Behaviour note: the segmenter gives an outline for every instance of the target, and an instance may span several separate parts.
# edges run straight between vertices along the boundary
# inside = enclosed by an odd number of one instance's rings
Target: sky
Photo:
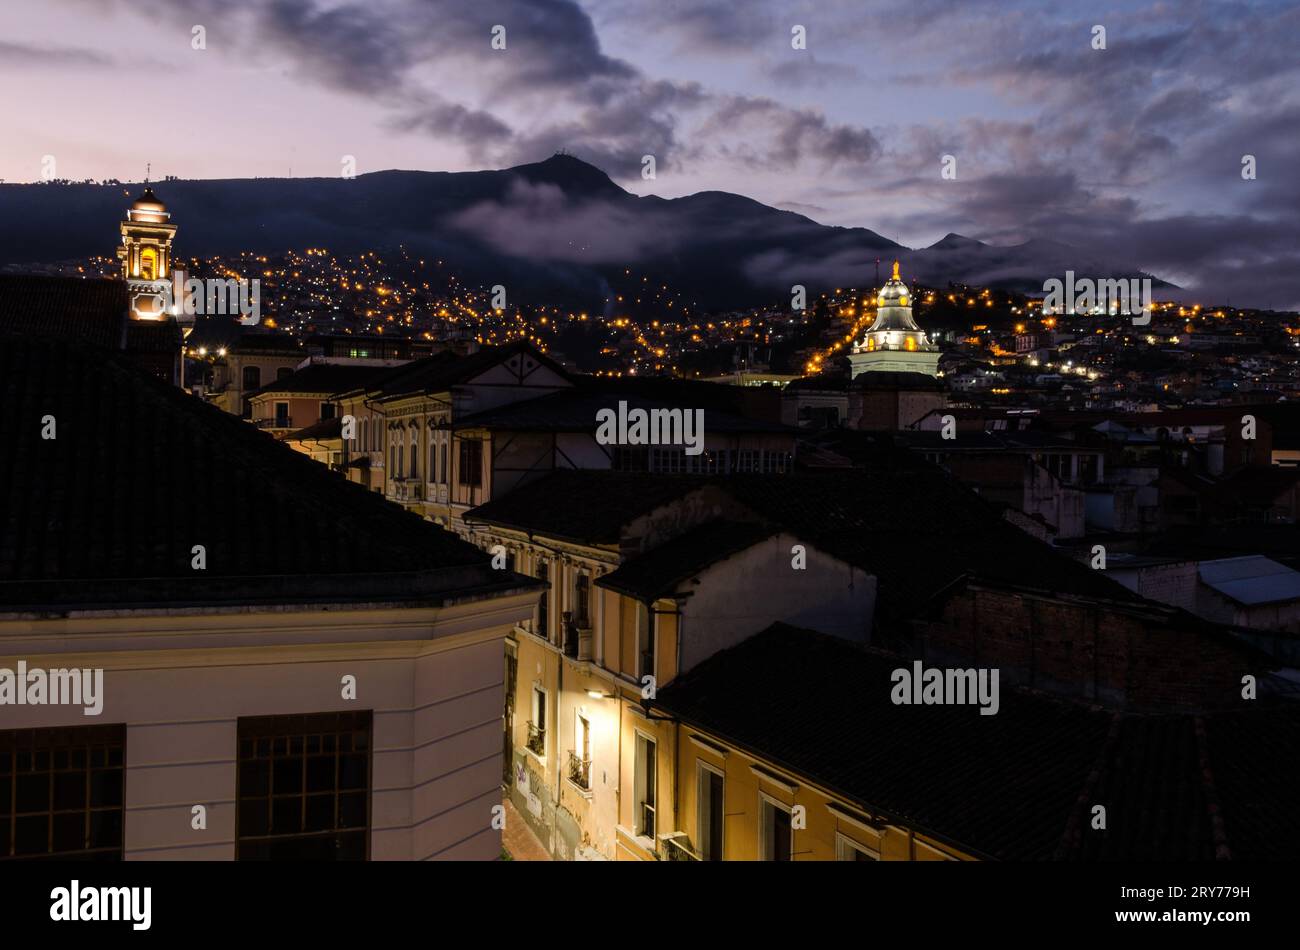
[[[47,0],[0,6],[1,179],[37,181],[53,155],[57,178],[142,180],[149,162],[153,179],[340,175],[350,155],[358,173],[394,168],[461,171],[537,162],[562,149],[596,165],[634,194],[675,197],[713,189],[736,192],[831,225],[862,226],[915,248],[954,232],[999,245],[1043,238],[1094,249],[1184,286],[1215,289],[1218,300],[1300,309],[1300,16],[1300,5],[1284,2],[1022,2],[1018,0],[857,0],[184,0]],[[504,27],[505,49],[493,49],[493,28]],[[654,156],[655,178],[643,178],[644,156]],[[1244,156],[1253,156],[1255,178],[1243,178]],[[807,39],[801,50],[792,42],[797,26]]]

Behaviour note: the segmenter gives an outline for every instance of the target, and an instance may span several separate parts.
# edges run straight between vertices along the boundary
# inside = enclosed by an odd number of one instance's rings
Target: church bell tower
[[[146,190],[133,202],[120,226],[121,242],[116,254],[122,263],[122,274],[129,288],[131,318],[141,320],[162,320],[172,316],[175,296],[172,292],[171,247],[177,228],[170,220],[166,207],[146,184]]]

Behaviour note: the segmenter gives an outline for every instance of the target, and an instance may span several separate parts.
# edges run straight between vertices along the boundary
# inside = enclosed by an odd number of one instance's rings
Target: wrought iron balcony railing
[[[528,721],[527,725],[528,729],[528,736],[526,744],[528,750],[539,756],[545,755],[545,738],[546,732],[544,728],[539,726],[532,721]]]
[[[576,785],[585,790],[590,790],[591,758],[578,758],[575,751],[570,750],[568,754],[568,778]]]
[[[661,860],[672,861],[702,861],[701,856],[690,848],[688,836],[683,832],[677,832],[672,834],[664,835],[661,840],[663,846],[661,850]]]
[[[655,807],[651,804],[643,801],[640,805],[640,835],[653,839],[655,836],[655,828],[656,814]]]

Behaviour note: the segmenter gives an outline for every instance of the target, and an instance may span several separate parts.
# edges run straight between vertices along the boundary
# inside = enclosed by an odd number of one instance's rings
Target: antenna
[[[145,180],[146,184],[149,183],[151,174],[151,163],[147,163],[146,178]]]

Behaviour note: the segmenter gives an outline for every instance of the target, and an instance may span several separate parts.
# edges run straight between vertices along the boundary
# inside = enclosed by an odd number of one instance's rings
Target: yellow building
[[[546,847],[560,859],[644,859],[664,854],[663,834],[676,828],[662,816],[674,785],[675,753],[644,704],[682,671],[747,638],[756,629],[777,619],[813,618],[849,641],[865,641],[875,586],[869,575],[811,548],[805,551],[813,570],[791,577],[792,536],[762,524],[719,483],[699,478],[570,471],[518,488],[503,499],[467,512],[464,520],[474,543],[500,556],[502,565],[548,582],[532,621],[519,625],[508,642],[506,732],[510,738],[509,793]],[[735,599],[739,590],[757,590],[738,611]]]

